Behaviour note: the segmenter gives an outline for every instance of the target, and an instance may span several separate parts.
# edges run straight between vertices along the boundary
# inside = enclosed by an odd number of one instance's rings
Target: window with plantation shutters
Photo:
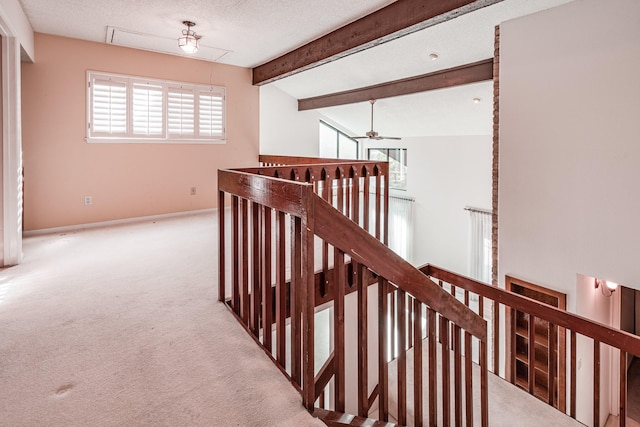
[[[168,129],[169,135],[183,137],[190,137],[195,135],[195,97],[194,90],[179,88],[170,88],[168,92]]]
[[[133,132],[135,135],[154,136],[161,136],[163,133],[163,89],[162,85],[150,83],[133,82]]]
[[[96,79],[93,83],[92,98],[91,121],[94,135],[126,135],[127,127],[127,93],[126,82],[114,79]]]
[[[225,88],[215,86],[157,80],[88,71],[87,76],[87,141],[92,142],[166,142],[189,143],[226,143],[225,122]]]

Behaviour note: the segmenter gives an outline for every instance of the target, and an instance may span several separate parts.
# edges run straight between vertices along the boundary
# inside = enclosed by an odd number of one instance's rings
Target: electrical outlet
[[[196,187],[191,187],[190,193],[192,196],[196,195]]]
[[[92,196],[84,196],[84,204],[85,206],[92,205]]]
[[[582,358],[579,358],[577,362],[577,370],[580,370],[582,366]]]

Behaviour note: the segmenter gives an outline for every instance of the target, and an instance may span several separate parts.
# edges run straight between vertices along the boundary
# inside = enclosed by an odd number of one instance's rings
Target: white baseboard
[[[74,225],[35,230],[23,231],[23,237],[37,236],[42,235],[60,233],[71,232],[86,229],[98,228],[110,226],[156,220],[200,214],[217,212],[218,208],[211,208],[199,210],[189,211],[147,216],[130,218],[92,223]]]

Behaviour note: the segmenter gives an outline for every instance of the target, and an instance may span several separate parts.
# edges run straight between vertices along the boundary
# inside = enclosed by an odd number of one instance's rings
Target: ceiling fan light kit
[[[366,132],[364,136],[357,136],[353,139],[366,139],[379,141],[384,139],[393,140],[402,140],[398,137],[380,136],[379,133],[374,130],[374,116],[373,118],[374,113],[373,109],[376,101],[377,100],[373,99],[369,101],[371,105],[371,127],[370,131]]]

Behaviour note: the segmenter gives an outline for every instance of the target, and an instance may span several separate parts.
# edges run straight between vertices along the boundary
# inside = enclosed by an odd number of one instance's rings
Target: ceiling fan
[[[353,139],[360,139],[381,140],[385,139],[394,140],[401,140],[401,137],[380,136],[378,132],[374,131],[373,126],[373,119],[374,121],[373,114],[374,114],[373,109],[376,101],[377,100],[373,99],[369,101],[371,105],[371,130],[365,133],[365,136],[357,136]]]

